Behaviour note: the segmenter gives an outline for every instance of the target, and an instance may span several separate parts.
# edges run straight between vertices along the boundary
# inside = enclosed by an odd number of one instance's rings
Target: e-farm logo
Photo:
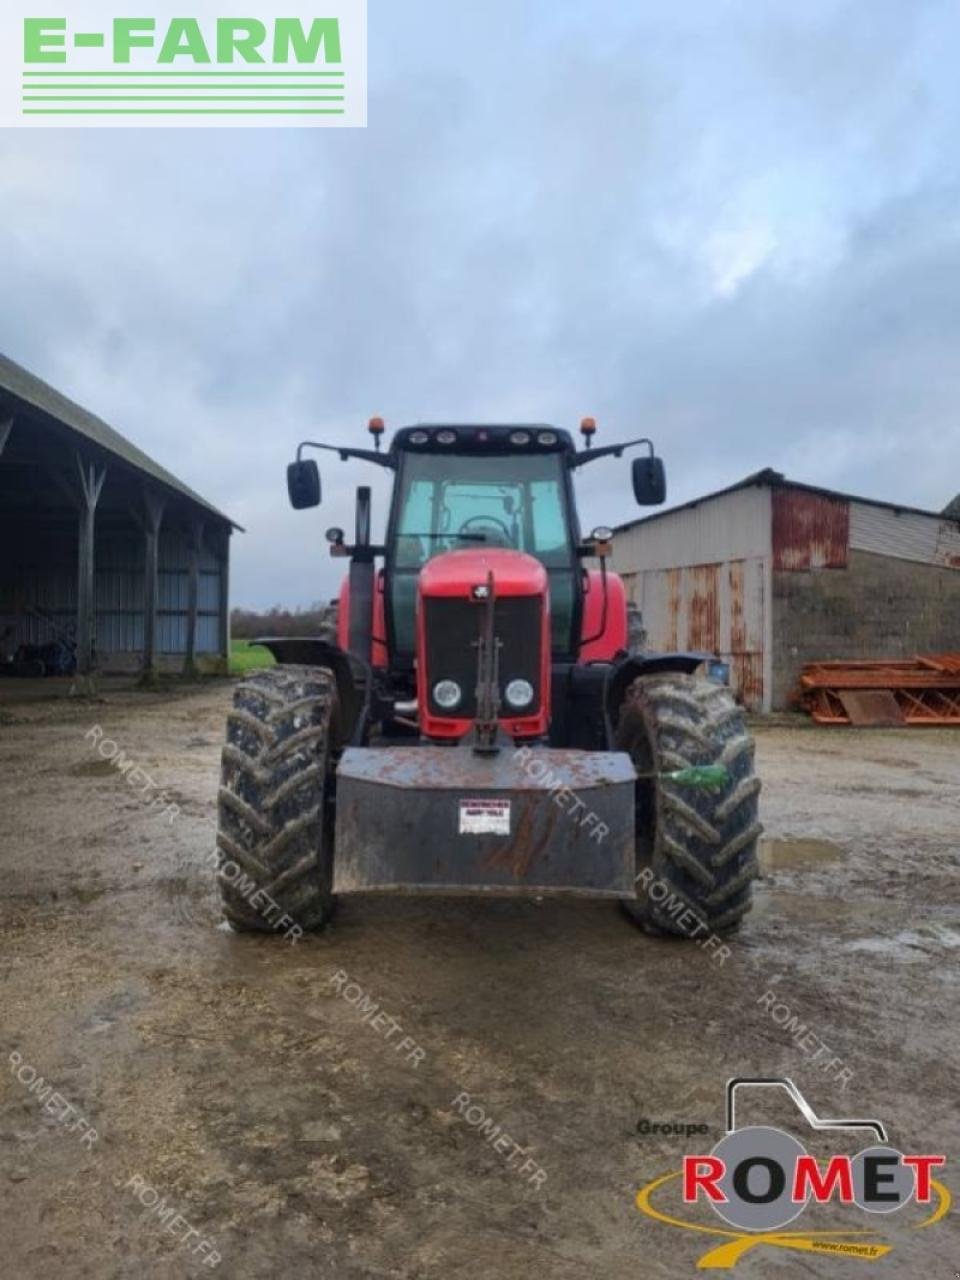
[[[46,0],[7,0],[0,23],[0,126],[228,126],[363,127],[366,123],[366,0],[245,0],[227,6],[220,0]]]

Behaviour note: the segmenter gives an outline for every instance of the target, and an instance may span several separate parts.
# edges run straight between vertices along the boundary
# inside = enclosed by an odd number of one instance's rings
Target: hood
[[[524,552],[503,548],[475,549],[471,548],[444,552],[429,560],[420,571],[419,586],[421,594],[443,596],[461,595],[469,599],[474,587],[486,584],[489,573],[493,572],[496,594],[501,596],[545,594],[547,589],[547,573],[540,561]]]

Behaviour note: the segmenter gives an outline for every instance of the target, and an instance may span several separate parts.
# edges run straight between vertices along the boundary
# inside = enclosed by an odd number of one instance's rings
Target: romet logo
[[[362,126],[366,124],[366,0],[247,0],[226,10],[222,0],[151,0],[133,5],[124,0],[72,0],[57,16],[55,0],[9,0],[0,19],[0,125],[165,126]]]
[[[805,1229],[784,1232],[783,1228],[814,1207],[836,1204],[873,1215],[893,1213],[915,1202],[923,1216],[909,1224],[916,1228],[928,1227],[944,1217],[950,1206],[950,1192],[932,1174],[946,1162],[944,1154],[905,1155],[888,1144],[885,1127],[876,1119],[820,1119],[791,1080],[784,1078],[731,1079],[727,1085],[727,1133],[709,1154],[685,1155],[681,1170],[658,1177],[637,1193],[636,1202],[641,1212],[663,1224],[725,1238],[697,1261],[697,1269],[726,1269],[734,1266],[745,1253],[763,1245],[868,1261],[878,1260],[893,1247],[880,1237],[880,1230],[862,1217],[844,1230]],[[825,1161],[808,1154],[799,1139],[779,1129],[763,1125],[736,1128],[736,1094],[745,1087],[785,1090],[808,1126],[819,1133],[869,1132],[873,1141],[855,1155],[831,1154]],[[733,1231],[670,1215],[652,1201],[653,1194],[680,1178],[682,1206],[706,1203]]]

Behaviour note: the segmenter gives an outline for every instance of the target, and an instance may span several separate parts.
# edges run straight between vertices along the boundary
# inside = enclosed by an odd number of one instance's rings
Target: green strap
[[[642,778],[656,778],[672,782],[677,786],[695,789],[721,789],[731,782],[731,775],[724,765],[701,765],[687,767],[682,769],[655,774],[638,775]]]

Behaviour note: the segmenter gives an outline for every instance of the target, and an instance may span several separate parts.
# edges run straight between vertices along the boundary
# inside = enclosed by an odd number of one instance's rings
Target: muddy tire
[[[617,746],[631,755],[638,774],[659,774],[693,765],[724,764],[732,778],[723,789],[711,791],[683,788],[663,777],[638,781],[636,788],[637,843],[636,847],[637,899],[623,904],[628,914],[649,932],[704,938],[706,932],[683,913],[686,905],[699,923],[717,934],[735,928],[751,906],[752,882],[758,873],[757,844],[762,828],[758,820],[759,779],[754,776],[754,743],[746,729],[743,715],[726,686],[678,672],[640,677],[629,686],[618,719]]]
[[[627,615],[627,649],[629,653],[639,653],[645,649],[647,640],[647,633],[643,623],[642,614],[638,606],[629,600],[626,605]]]
[[[321,609],[317,635],[322,639],[331,644],[336,645],[338,641],[339,600],[335,599]]]
[[[251,673],[236,687],[223,750],[218,815],[219,884],[224,915],[234,928],[243,931],[288,931],[290,918],[303,931],[321,929],[332,913],[332,811],[327,801],[331,786],[337,715],[336,682],[325,668],[281,664]],[[263,892],[254,906],[251,901],[258,890]]]

